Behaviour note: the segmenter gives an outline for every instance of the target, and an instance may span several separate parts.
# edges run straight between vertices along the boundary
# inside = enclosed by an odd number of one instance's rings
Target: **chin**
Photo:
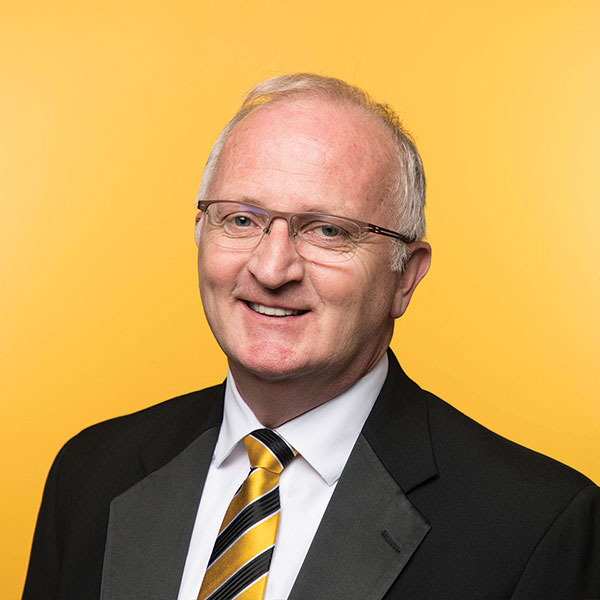
[[[234,361],[241,370],[251,374],[256,377],[269,381],[278,381],[300,376],[307,371],[308,365],[292,350],[278,344],[270,343],[262,343],[253,346],[244,353],[235,357]]]

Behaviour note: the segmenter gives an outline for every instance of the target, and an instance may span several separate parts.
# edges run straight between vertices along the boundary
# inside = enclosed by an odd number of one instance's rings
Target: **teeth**
[[[256,312],[264,315],[281,317],[286,316],[292,316],[300,314],[302,311],[287,309],[279,307],[271,307],[256,303],[249,303],[250,308]]]

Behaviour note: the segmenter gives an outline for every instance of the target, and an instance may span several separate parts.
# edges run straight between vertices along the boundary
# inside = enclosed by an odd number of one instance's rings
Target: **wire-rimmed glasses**
[[[415,240],[398,232],[373,224],[344,217],[312,212],[292,213],[269,210],[250,204],[227,200],[199,200],[197,207],[204,215],[206,229],[205,233],[215,245],[233,250],[250,251],[257,247],[264,235],[269,234],[272,223],[275,218],[284,218],[288,223],[289,235],[294,241],[298,254],[307,260],[322,263],[336,263],[348,260],[353,256],[362,239],[368,234],[382,235],[408,244]]]

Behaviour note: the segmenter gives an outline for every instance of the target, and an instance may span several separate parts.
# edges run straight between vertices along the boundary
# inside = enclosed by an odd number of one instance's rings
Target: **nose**
[[[263,237],[251,256],[248,263],[248,269],[258,282],[265,287],[271,289],[277,289],[290,282],[302,280],[304,273],[304,261],[297,253],[290,229],[285,219],[275,218],[267,228]]]

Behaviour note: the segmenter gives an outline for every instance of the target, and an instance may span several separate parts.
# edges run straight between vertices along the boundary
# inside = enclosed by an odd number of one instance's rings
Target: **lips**
[[[295,316],[301,315],[307,312],[306,310],[296,310],[282,307],[272,306],[267,306],[259,303],[247,302],[247,305],[254,311],[260,314],[276,317],[280,317]]]

